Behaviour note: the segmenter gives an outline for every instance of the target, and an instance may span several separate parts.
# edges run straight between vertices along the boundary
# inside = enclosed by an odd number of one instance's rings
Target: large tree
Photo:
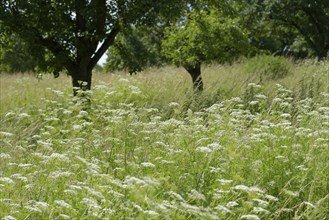
[[[200,6],[200,8],[194,8],[189,12],[186,15],[181,22],[177,23],[166,29],[166,34],[162,44],[164,55],[174,63],[179,66],[183,66],[192,77],[193,86],[195,91],[203,91],[203,83],[201,75],[201,63],[207,63],[216,62],[218,63],[229,62],[240,56],[249,53],[249,45],[246,31],[239,24],[239,19],[235,13],[234,2],[230,5],[221,4],[222,7],[205,4]]]
[[[172,0],[114,0],[112,1],[100,0],[3,0],[0,3],[0,26],[7,31],[16,33],[22,39],[33,49],[30,51],[39,52],[44,49],[48,55],[45,59],[46,67],[51,67],[56,76],[64,67],[72,78],[72,83],[75,96],[80,89],[91,90],[92,75],[92,71],[101,57],[114,42],[116,36],[120,32],[131,26],[146,25],[157,22],[159,17],[172,17],[178,14],[183,5],[185,5],[184,1]]]
[[[319,59],[323,59],[327,56],[329,49],[329,0],[289,0],[280,1],[276,0],[272,1],[254,0],[246,0],[246,8],[247,16],[257,22],[252,22],[250,25],[260,24],[265,25],[271,24],[271,27],[282,28],[286,28],[285,33],[290,35],[290,39],[296,39],[294,33],[296,32],[303,37],[308,46]],[[264,30],[262,27],[258,30]]]

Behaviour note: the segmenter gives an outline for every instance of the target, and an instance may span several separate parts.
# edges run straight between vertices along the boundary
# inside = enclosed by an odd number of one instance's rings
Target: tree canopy
[[[166,61],[162,54],[161,47],[161,41],[164,34],[164,29],[159,23],[152,26],[142,26],[138,28],[133,27],[129,30],[120,33],[116,39],[115,45],[108,50],[107,55],[107,61],[105,66],[105,70],[109,71],[120,70],[127,70],[131,74],[141,71],[146,67],[163,65]]]
[[[3,0],[0,4],[0,24],[2,28],[9,32],[13,32],[26,42],[34,53],[40,53],[42,50],[50,52],[50,56],[45,57],[46,67],[51,66],[55,75],[58,75],[59,71],[65,68],[72,77],[72,83],[74,88],[81,88],[82,83],[86,89],[91,89],[92,70],[102,56],[113,43],[116,36],[119,32],[132,25],[138,26],[157,22],[161,17],[170,18],[176,16],[185,4],[184,1],[170,0],[172,1],[165,0],[151,1],[153,0],[133,1],[118,0],[114,1],[98,0],[71,0],[65,1],[43,0],[32,0],[28,1],[24,0]]]
[[[229,62],[242,55],[247,54],[250,48],[249,47],[247,31],[243,29],[239,23],[239,18],[233,12],[227,13],[226,8],[211,7],[207,7],[202,9],[194,10],[188,13],[185,19],[181,22],[167,28],[166,29],[165,37],[162,44],[163,48],[163,52],[165,56],[178,66],[182,66],[191,74],[195,90],[203,90],[203,85],[201,77],[201,64],[204,63],[218,62],[220,63]]]
[[[33,71],[37,64],[37,58],[32,56],[31,55],[28,47],[25,42],[20,39],[17,35],[13,34],[10,36],[6,36],[3,32],[1,38],[0,43],[1,48],[0,53],[0,72],[7,72],[11,73],[20,72],[26,72]]]
[[[269,25],[271,26],[270,31],[281,29],[280,37],[284,39],[290,39],[286,46],[290,46],[300,40],[299,36],[302,36],[306,44],[319,59],[323,59],[327,56],[329,49],[329,0],[301,0],[279,1],[246,0],[245,11],[244,16],[249,18],[249,19],[254,21],[250,23],[251,27],[256,25],[260,27],[259,30],[264,30],[264,26]],[[268,29],[267,33],[269,33]]]

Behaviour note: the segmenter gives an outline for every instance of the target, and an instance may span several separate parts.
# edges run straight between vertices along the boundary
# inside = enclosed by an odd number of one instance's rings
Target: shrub
[[[259,55],[249,59],[245,60],[242,65],[242,68],[245,73],[250,74],[256,74],[262,79],[268,79],[275,80],[283,78],[289,74],[290,72],[291,67],[291,63],[286,58],[277,56],[263,55]]]

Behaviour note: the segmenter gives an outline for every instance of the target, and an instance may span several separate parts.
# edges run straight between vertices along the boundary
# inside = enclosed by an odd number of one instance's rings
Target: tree
[[[198,92],[203,90],[203,83],[201,75],[201,63],[221,62],[220,63],[232,61],[239,56],[248,52],[249,45],[246,32],[239,25],[239,20],[232,11],[227,12],[227,8],[216,7],[212,7],[208,5],[204,5],[204,7],[200,9],[192,9],[181,22],[166,29],[165,37],[162,44],[164,55],[168,58],[175,64],[179,66],[183,66],[191,76],[194,90]]]
[[[18,72],[28,72],[33,71],[37,64],[37,61],[30,54],[28,50],[28,48],[24,41],[21,40],[17,35],[13,34],[9,36],[5,36],[3,32],[1,33],[3,33],[1,37],[0,46],[1,46],[0,57],[0,72],[5,72],[9,73]]]
[[[295,32],[302,36],[307,44],[319,59],[323,59],[327,56],[329,49],[329,0],[301,0],[277,1],[247,0],[247,10],[250,17],[255,17],[263,22],[263,24],[269,23],[273,27],[280,27],[286,28],[286,32],[291,34]],[[299,39],[295,35],[293,39]]]
[[[159,0],[155,1],[149,0],[137,1],[115,0],[111,1],[101,0],[71,0],[65,1],[43,0],[2,0],[0,4],[0,26],[5,27],[6,31],[15,33],[29,45],[34,53],[42,51],[51,52],[45,59],[44,67],[51,68],[56,76],[64,67],[72,78],[73,92],[76,96],[80,89],[87,90],[91,90],[92,76],[92,71],[98,61],[110,46],[114,45],[114,40],[118,33],[133,25],[138,26],[157,22],[159,17],[173,17],[178,14],[183,5],[185,5],[184,1],[170,0]]]
[[[119,34],[114,45],[108,50],[107,55],[107,59],[105,67],[106,70],[114,71],[115,70],[128,70],[130,74],[139,72],[148,67],[155,66],[159,66],[165,63],[165,59],[161,53],[161,41],[163,37],[164,33],[164,28],[159,23],[152,26],[131,27],[131,29],[126,31]]]

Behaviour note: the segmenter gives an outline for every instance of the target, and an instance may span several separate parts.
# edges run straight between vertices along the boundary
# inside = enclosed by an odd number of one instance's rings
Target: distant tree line
[[[0,72],[10,72],[43,71],[52,72],[57,76],[64,67],[72,78],[73,86],[82,88],[81,81],[87,84],[87,89],[91,88],[91,73],[101,56],[107,51],[108,58],[104,68],[108,71],[126,69],[132,74],[140,71],[147,67],[168,64],[173,64],[184,67],[191,76],[195,91],[202,91],[203,85],[201,74],[201,65],[205,63],[220,63],[231,62],[242,56],[252,56],[262,53],[277,55],[291,56],[297,58],[316,57],[320,60],[328,57],[329,43],[329,0],[301,0],[279,1],[245,0],[229,1],[225,0],[213,1],[208,0],[164,1],[154,1],[148,0],[127,2],[120,0],[114,1],[96,0],[92,1],[82,0],[69,1],[64,3],[51,1],[35,0],[27,1],[19,0],[13,1],[5,0],[0,3],[0,42],[1,46],[0,57]]]

